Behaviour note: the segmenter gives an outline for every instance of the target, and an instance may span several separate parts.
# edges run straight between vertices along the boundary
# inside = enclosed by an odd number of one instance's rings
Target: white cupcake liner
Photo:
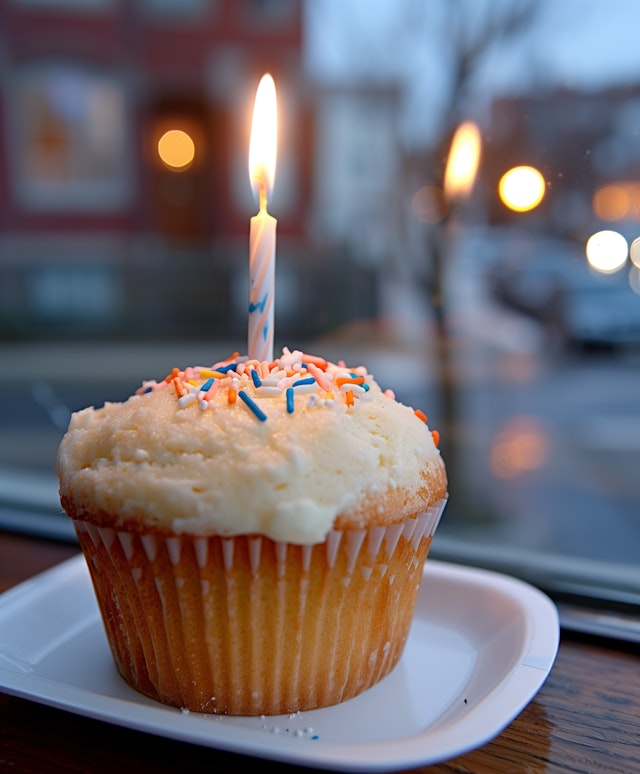
[[[217,538],[131,533],[76,520],[74,524],[90,570],[114,658],[121,673],[134,688],[163,702],[203,712],[238,714],[281,714],[339,702],[373,685],[393,668],[404,647],[425,559],[445,505],[445,499],[424,512],[395,525],[353,530],[331,530],[323,544],[299,546],[256,536]]]

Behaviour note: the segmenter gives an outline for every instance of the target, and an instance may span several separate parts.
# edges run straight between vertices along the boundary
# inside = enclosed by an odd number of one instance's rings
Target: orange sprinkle
[[[346,404],[350,406],[354,405],[354,395],[352,390],[346,390],[345,393]]]
[[[314,355],[302,354],[301,361],[306,364],[312,364],[323,371],[325,371],[327,367],[327,361],[323,358]]]
[[[437,448],[439,445],[440,437],[440,433],[436,430],[432,430],[432,435],[434,442]]]
[[[234,404],[236,403],[237,395],[237,391],[234,387],[229,387],[228,392],[228,403],[230,404]]]
[[[342,386],[344,384],[354,384],[358,385],[363,384],[365,380],[363,376],[353,378],[351,377],[339,377],[335,379],[335,382],[338,387]]]
[[[424,412],[417,408],[414,412],[416,416],[424,422],[427,423],[427,417],[424,413]]]
[[[179,376],[180,371],[177,367],[173,367],[172,372],[165,377],[165,382],[169,383],[173,381],[175,378]]]
[[[176,392],[178,397],[182,397],[188,393],[188,391],[184,384],[179,377],[176,376],[171,380]]]
[[[216,393],[220,387],[220,381],[215,381],[211,387],[204,396],[204,400],[210,401]]]
[[[331,389],[330,381],[325,377],[323,372],[318,366],[311,362],[307,363],[307,364],[307,369],[308,373],[315,378],[320,388],[327,391]]]

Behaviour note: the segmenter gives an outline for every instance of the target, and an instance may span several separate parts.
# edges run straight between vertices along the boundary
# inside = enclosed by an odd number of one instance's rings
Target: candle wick
[[[266,212],[267,199],[266,194],[266,188],[261,177],[259,183],[259,208],[260,212]]]

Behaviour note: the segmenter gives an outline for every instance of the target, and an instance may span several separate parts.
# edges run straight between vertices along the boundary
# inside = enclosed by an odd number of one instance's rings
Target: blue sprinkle
[[[262,382],[255,368],[251,369],[251,377],[253,381],[254,386],[258,389],[261,385],[262,387]]]
[[[200,388],[200,391],[205,392],[207,392],[212,386],[214,382],[214,378],[210,378],[202,384]]]
[[[242,390],[238,392],[238,395],[243,401],[251,410],[260,421],[265,421],[267,418],[266,414],[262,411],[259,407],[247,394],[247,393]]]
[[[153,391],[153,388],[150,386],[144,390],[144,393],[148,393]]]
[[[294,412],[294,391],[292,387],[286,388],[286,400],[287,412],[291,414]]]
[[[314,384],[316,380],[314,377],[299,379],[292,384],[293,389],[294,388],[298,386]]]
[[[215,370],[221,373],[227,373],[231,370],[235,370],[237,366],[236,362],[231,364],[215,368]]]

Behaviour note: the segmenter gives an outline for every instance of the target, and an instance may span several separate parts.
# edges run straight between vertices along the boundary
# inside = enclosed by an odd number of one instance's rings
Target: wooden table
[[[549,678],[533,701],[498,737],[480,749],[440,765],[414,770],[424,772],[463,772],[507,774],[523,772],[582,772],[586,774],[640,772],[640,658],[635,649],[608,641],[579,638],[563,633],[557,659]],[[149,735],[92,720],[0,693],[0,773],[82,772],[105,773],[186,771],[190,774],[234,772],[244,769],[268,773],[313,771],[273,762],[255,760]],[[71,545],[0,532],[0,592],[75,554],[78,549]]]

